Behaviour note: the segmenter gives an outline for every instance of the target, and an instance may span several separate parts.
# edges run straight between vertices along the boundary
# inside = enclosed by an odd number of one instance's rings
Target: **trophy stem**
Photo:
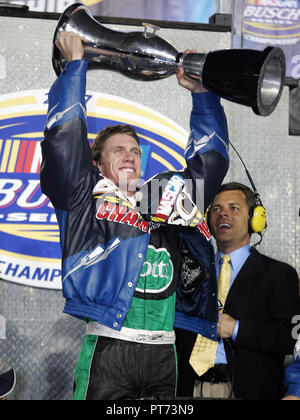
[[[202,83],[202,75],[205,62],[207,55],[208,54],[200,53],[189,53],[182,55],[182,56],[179,61],[179,66],[180,64],[183,68],[186,76],[187,76],[191,79],[196,80]]]

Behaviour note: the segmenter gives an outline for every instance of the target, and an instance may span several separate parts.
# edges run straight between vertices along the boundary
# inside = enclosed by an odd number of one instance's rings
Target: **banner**
[[[0,277],[5,280],[33,287],[61,289],[61,253],[59,241],[59,230],[54,210],[48,198],[41,192],[39,176],[41,157],[40,143],[43,138],[43,131],[46,120],[48,93],[44,90],[36,90],[13,93],[0,96]],[[145,181],[158,173],[168,170],[178,170],[185,167],[184,150],[189,134],[173,121],[149,108],[120,97],[88,91],[86,98],[88,122],[88,136],[91,143],[101,129],[108,125],[129,124],[135,128],[140,139],[142,150],[142,177]]]
[[[234,25],[236,29],[241,28],[241,34],[237,29],[233,38],[233,47],[256,49],[261,50],[265,48],[269,45],[282,48],[285,52],[287,64],[287,77],[300,78],[300,0],[245,0],[242,2],[235,2],[244,4],[242,9],[238,3],[235,7]]]
[[[216,13],[216,0],[82,0],[78,2],[89,7],[93,15],[126,18],[146,19],[157,20],[202,23],[209,23],[209,17]],[[29,7],[30,11],[49,12],[54,12],[61,13],[69,6],[77,2],[73,0],[10,0],[6,3],[12,3],[20,5],[25,5]]]

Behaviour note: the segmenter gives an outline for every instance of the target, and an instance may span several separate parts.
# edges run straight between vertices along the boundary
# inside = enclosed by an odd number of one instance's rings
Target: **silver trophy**
[[[187,77],[201,82],[205,88],[221,97],[233,102],[251,107],[256,114],[264,116],[270,115],[276,107],[280,99],[284,85],[286,66],[285,56],[281,48],[268,47],[263,51],[244,49],[233,49],[213,51],[208,53],[190,53],[186,54],[179,52],[165,40],[156,35],[159,27],[144,23],[145,31],[135,32],[122,32],[109,29],[100,24],[92,15],[87,7],[78,2],[68,8],[61,16],[54,35],[52,63],[58,77],[67,62],[55,44],[61,32],[74,32],[81,37],[84,48],[84,59],[88,60],[90,69],[108,69],[117,71],[128,77],[143,81],[150,81],[162,79],[176,74],[179,66],[182,66]]]

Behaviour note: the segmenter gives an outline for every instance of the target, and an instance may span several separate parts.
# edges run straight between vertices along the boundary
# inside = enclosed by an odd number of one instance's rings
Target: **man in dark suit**
[[[200,377],[195,372],[189,364],[190,355],[195,343],[196,336],[186,331],[177,330],[177,347],[179,363],[179,371],[178,396],[191,396],[194,389],[194,381],[199,381],[201,385],[200,390],[208,389],[208,393],[199,395],[205,398],[221,397],[228,398],[234,395],[237,399],[254,400],[278,400],[284,396],[284,363],[285,355],[292,354],[295,343],[292,333],[292,318],[299,313],[298,278],[297,272],[290,266],[261,254],[254,248],[250,249],[250,239],[253,232],[252,223],[255,217],[254,210],[257,206],[257,196],[247,187],[237,182],[222,185],[208,211],[208,222],[217,243],[216,267],[217,275],[220,271],[220,263],[224,254],[229,255],[231,268],[230,289],[220,315],[218,327],[218,343],[213,367]],[[216,394],[214,390],[216,385],[226,385],[221,394]]]

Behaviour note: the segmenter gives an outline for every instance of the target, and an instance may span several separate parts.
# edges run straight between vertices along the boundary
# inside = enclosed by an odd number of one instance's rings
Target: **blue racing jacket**
[[[300,398],[300,336],[295,347],[294,355],[295,361],[291,365],[290,364],[286,370],[286,375],[285,380],[287,391],[286,395],[289,396],[295,396],[299,398]]]
[[[145,257],[150,245],[158,249],[166,249],[171,258],[174,269],[172,281],[161,290],[161,295],[168,296],[176,290],[176,311],[175,326],[202,334],[208,338],[215,339],[218,318],[217,285],[214,263],[214,252],[208,228],[202,215],[195,205],[196,195],[195,180],[204,179],[204,207],[212,200],[228,170],[228,138],[226,118],[219,98],[210,92],[193,94],[193,107],[191,117],[191,134],[185,153],[186,167],[183,171],[163,173],[153,178],[140,188],[140,208],[135,208],[120,192],[116,186],[102,176],[98,169],[92,163],[91,149],[87,137],[87,125],[85,100],[87,63],[84,59],[68,63],[60,76],[55,82],[49,93],[49,109],[42,149],[41,182],[42,191],[49,197],[55,209],[59,225],[62,254],[62,287],[66,301],[64,312],[83,319],[91,319],[117,331],[121,329],[135,294],[139,292],[136,287],[145,262]],[[166,181],[159,194],[151,197],[151,185],[161,179]],[[196,275],[188,276],[190,265]],[[184,269],[185,275],[185,281],[180,277]],[[183,253],[185,260],[184,268],[182,262]]]

